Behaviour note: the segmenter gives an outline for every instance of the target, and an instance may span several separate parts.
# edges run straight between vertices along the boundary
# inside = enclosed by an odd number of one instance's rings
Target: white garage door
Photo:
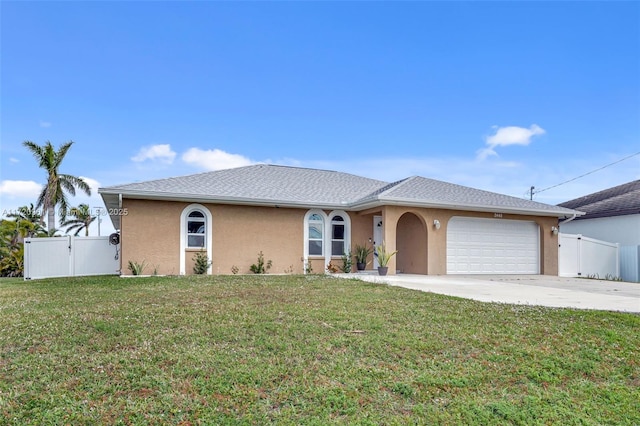
[[[453,217],[449,222],[447,228],[447,274],[539,274],[539,229],[536,223],[528,221],[458,217]]]

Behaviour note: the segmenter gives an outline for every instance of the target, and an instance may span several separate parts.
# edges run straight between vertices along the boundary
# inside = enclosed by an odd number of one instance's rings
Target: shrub
[[[193,259],[195,262],[193,269],[194,274],[206,274],[209,267],[212,263],[207,256],[204,251],[201,250],[200,252],[196,253]]]
[[[250,267],[250,271],[254,273],[255,274],[265,274],[272,266],[272,262],[273,261],[269,260],[265,264],[263,252],[261,250],[258,255],[258,257],[257,264],[252,264]]]
[[[311,274],[313,273],[313,269],[310,260],[305,260],[303,256],[301,259],[302,263],[303,261],[303,265],[304,273],[307,274]]]
[[[17,243],[17,244],[4,252],[0,253],[0,276],[7,277],[22,277],[24,272],[24,247],[23,243]]]
[[[340,270],[345,273],[350,273],[353,265],[352,256],[351,252],[346,252],[348,253],[343,254],[341,258],[343,263],[341,267],[339,267]]]
[[[146,263],[144,260],[140,263],[133,261],[129,260],[128,265],[128,269],[131,271],[132,275],[142,275],[143,272],[146,265]]]

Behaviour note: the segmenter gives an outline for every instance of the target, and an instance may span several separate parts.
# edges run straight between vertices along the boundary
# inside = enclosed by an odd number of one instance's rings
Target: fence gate
[[[116,275],[120,273],[119,246],[110,244],[109,237],[85,237],[63,236],[64,237],[41,238],[26,238],[24,242],[24,280],[44,278],[95,275]]]

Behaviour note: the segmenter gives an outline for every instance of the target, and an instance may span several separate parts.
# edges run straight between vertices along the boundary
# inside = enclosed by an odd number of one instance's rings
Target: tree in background
[[[86,204],[79,204],[78,207],[74,207],[69,210],[69,214],[72,218],[61,221],[61,226],[67,227],[66,231],[67,233],[75,231],[74,235],[77,236],[84,228],[85,232],[85,236],[89,236],[89,225],[98,217],[92,215],[89,206]]]
[[[0,277],[19,277],[24,275],[24,243],[18,243],[17,245],[10,247],[5,247],[0,244]]]
[[[23,145],[31,152],[41,168],[47,173],[47,182],[38,198],[36,208],[41,208],[47,212],[47,230],[53,230],[55,226],[55,209],[58,205],[62,221],[66,219],[69,208],[66,192],[75,197],[76,189],[81,190],[89,196],[92,194],[89,185],[81,178],[74,176],[60,173],[59,169],[62,162],[69,149],[73,145],[72,141],[65,143],[56,151],[52,144],[48,141],[42,146],[36,144],[30,141],[24,141]]]
[[[2,219],[0,222],[0,276],[22,276],[23,272],[24,244],[24,238],[33,230],[33,226],[28,221],[22,220],[14,220]]]
[[[39,211],[34,206],[32,202],[29,206],[24,206],[20,207],[14,212],[9,213],[5,216],[12,219],[20,225],[18,226],[27,232],[23,237],[31,237],[40,236],[46,232],[43,226],[43,218]]]

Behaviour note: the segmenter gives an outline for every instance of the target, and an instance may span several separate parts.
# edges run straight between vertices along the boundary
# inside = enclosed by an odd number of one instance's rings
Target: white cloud
[[[486,159],[489,156],[497,156],[495,148],[499,146],[519,145],[526,146],[531,143],[531,139],[535,136],[544,134],[546,131],[536,124],[533,124],[528,128],[513,126],[502,127],[494,126],[495,132],[494,134],[486,138],[486,147],[477,151],[477,159],[482,160]]]
[[[43,121],[42,120],[39,122],[39,126],[43,128],[47,128],[51,127],[52,123],[51,122]]]
[[[12,163],[19,163],[19,160],[15,158],[11,157],[10,159],[9,157],[9,161]]]
[[[141,148],[136,156],[132,157],[131,160],[135,162],[142,162],[146,160],[157,161],[164,163],[171,164],[176,156],[176,152],[172,151],[169,144],[156,144],[158,145],[146,146]]]
[[[43,185],[33,181],[13,180],[4,180],[0,182],[0,195],[11,197],[32,198],[37,198],[42,190]],[[97,194],[97,190],[100,186],[100,183],[94,179],[80,176],[91,188],[92,196]],[[81,191],[76,191],[76,195],[84,198],[88,197]]]
[[[92,194],[97,193],[97,191],[100,186],[100,182],[94,179],[88,177],[80,176],[78,176],[82,179],[89,185],[91,190]]]
[[[251,160],[241,155],[228,153],[219,149],[207,150],[202,150],[198,148],[191,148],[182,155],[182,160],[187,163],[210,171],[247,166],[255,163],[251,161]]]
[[[33,181],[11,180],[4,180],[0,182],[0,194],[9,196],[10,197],[38,197],[42,189],[42,185]]]

